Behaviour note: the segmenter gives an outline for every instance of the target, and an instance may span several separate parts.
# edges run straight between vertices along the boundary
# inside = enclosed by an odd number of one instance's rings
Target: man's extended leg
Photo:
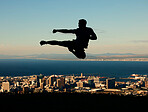
[[[73,41],[59,41],[53,40],[55,41],[42,41],[41,40],[40,45],[50,44],[51,45],[57,45],[65,47],[67,47],[69,51],[73,53],[77,58],[83,59],[87,56],[86,55],[84,51],[84,48],[80,48],[82,47],[78,48],[80,47],[74,44],[76,43]]]
[[[84,49],[78,49],[80,50],[75,50],[71,51],[77,58],[81,59],[85,59],[86,57],[86,53],[85,55]]]
[[[72,41],[58,41],[55,40],[51,41],[41,41],[40,44],[41,46],[47,44],[53,45],[57,45],[65,47],[69,47],[72,46]]]

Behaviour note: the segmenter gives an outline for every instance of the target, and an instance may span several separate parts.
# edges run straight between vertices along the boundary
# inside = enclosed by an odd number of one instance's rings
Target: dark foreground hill
[[[137,97],[133,96],[123,96],[113,95],[99,94],[79,93],[42,93],[38,94],[0,94],[0,107],[1,111],[0,112],[45,112],[87,112],[112,111],[124,111],[124,110],[128,112],[130,111],[141,110],[139,111],[146,110],[147,112],[148,100],[148,96]]]

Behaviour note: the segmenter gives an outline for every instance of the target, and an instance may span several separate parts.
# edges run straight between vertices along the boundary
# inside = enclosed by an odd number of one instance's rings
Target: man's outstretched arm
[[[97,40],[97,36],[91,28],[91,32],[90,39],[93,40]]]
[[[61,29],[54,29],[53,32],[54,33],[58,32],[63,33],[75,33],[75,32],[74,28],[73,30]]]

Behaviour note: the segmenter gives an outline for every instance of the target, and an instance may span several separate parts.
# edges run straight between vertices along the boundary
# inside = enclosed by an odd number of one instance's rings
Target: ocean
[[[41,74],[46,75],[54,75],[52,74],[61,75],[73,75],[71,74],[79,75],[82,73],[85,75],[90,75],[110,77],[127,77],[131,75],[132,74],[141,74],[143,75],[148,74],[148,62],[144,62],[122,61],[64,61],[46,60],[27,59],[0,59],[0,76],[20,76],[37,75]]]

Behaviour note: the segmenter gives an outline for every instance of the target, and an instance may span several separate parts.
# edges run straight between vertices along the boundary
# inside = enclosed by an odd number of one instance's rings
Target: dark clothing
[[[79,28],[71,30],[63,30],[65,34],[66,33],[72,33],[76,35],[76,39],[72,41],[74,42],[74,43],[81,47],[86,48],[88,47],[89,39],[94,40],[98,39],[97,38],[96,35],[92,29],[93,28],[86,27],[84,28]]]
[[[81,28],[83,27],[75,29],[68,30],[64,29],[60,30],[53,30],[54,34],[57,31],[63,33],[72,33],[76,35],[76,39],[75,39],[71,41],[48,41],[46,42],[42,41],[41,44],[42,45],[44,44],[57,45],[65,47],[67,47],[69,51],[73,53],[77,58],[84,59],[86,56],[84,48],[87,48],[88,46],[89,41],[90,39],[92,40],[96,40],[97,38],[96,34],[94,32],[91,28],[87,27],[85,27]]]
[[[72,40],[72,41],[56,41],[56,42],[54,41],[55,44],[54,45],[59,45],[64,47],[67,47],[71,49],[73,49],[78,51],[84,51],[84,45],[81,45],[81,43],[79,43],[76,40]],[[49,43],[51,43],[51,41]],[[53,41],[52,42],[53,42]]]
[[[67,48],[72,49],[79,51],[84,51],[84,47],[77,44],[76,41],[77,40],[72,40],[74,41],[47,41],[48,44],[53,45],[57,45],[65,47],[69,47]]]

